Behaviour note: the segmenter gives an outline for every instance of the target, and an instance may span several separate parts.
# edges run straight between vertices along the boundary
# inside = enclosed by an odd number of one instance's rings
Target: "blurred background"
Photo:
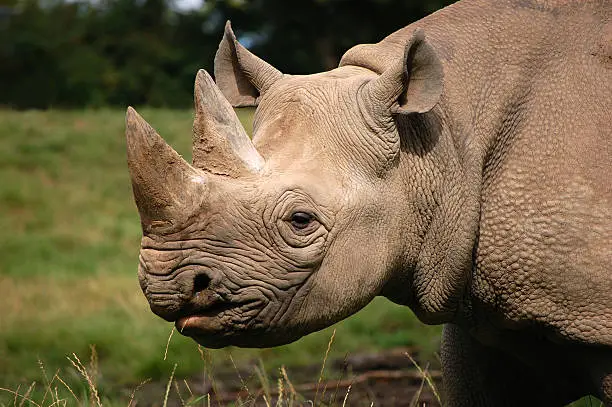
[[[321,0],[297,1],[275,0],[94,0],[90,1],[2,0],[0,11],[0,405],[76,405],[128,405],[135,389],[142,383],[130,405],[162,405],[168,393],[167,405],[223,405],[238,397],[254,400],[265,393],[271,401],[279,391],[276,379],[294,378],[296,387],[312,400],[316,382],[315,404],[340,405],[346,393],[347,383],[368,382],[368,372],[401,370],[400,377],[376,373],[390,384],[392,377],[411,378],[412,393],[391,390],[354,392],[348,402],[382,405],[405,405],[388,399],[395,396],[410,401],[423,382],[405,352],[434,374],[438,368],[437,353],[440,328],[421,325],[409,310],[380,299],[344,322],[285,347],[259,350],[227,349],[216,351],[200,348],[149,311],[136,279],[140,227],[125,162],[124,111],[131,104],[186,158],[190,158],[193,83],[197,69],[212,71],[213,58],[226,20],[230,19],[239,39],[251,50],[286,73],[310,73],[335,67],[344,51],[358,43],[374,42],[450,2],[438,0]],[[249,130],[252,110],[240,110],[238,115]],[[336,380],[335,392],[320,390],[328,380]]]
[[[21,109],[34,108],[76,108],[110,106],[124,107],[129,104],[179,108],[190,107],[194,74],[201,67],[212,73],[213,57],[222,34],[225,21],[230,19],[237,35],[244,45],[286,73],[305,74],[335,67],[344,51],[358,43],[376,42],[392,32],[450,3],[446,0],[311,0],[297,1],[275,0],[93,0],[89,1],[33,0],[3,0],[0,9],[0,105]]]

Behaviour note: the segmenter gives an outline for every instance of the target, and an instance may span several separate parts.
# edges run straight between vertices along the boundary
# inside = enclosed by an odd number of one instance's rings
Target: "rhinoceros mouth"
[[[197,338],[204,338],[212,335],[227,334],[237,331],[238,326],[244,328],[252,318],[256,316],[263,306],[262,301],[256,300],[242,302],[225,302],[217,304],[204,310],[187,315],[180,318],[175,321],[175,325],[178,331],[182,334],[193,338],[200,342]]]

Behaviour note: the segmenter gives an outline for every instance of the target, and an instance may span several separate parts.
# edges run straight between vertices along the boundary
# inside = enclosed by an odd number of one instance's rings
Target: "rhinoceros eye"
[[[291,216],[291,225],[296,229],[303,230],[307,228],[314,222],[316,218],[312,214],[304,212],[294,212]]]
[[[315,219],[314,215],[304,212],[296,212],[291,215],[290,224],[296,229],[302,230],[307,228]]]

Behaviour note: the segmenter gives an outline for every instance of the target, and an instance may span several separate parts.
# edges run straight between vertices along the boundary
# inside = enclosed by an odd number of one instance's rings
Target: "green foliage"
[[[33,108],[141,104],[145,103],[152,106],[190,106],[193,80],[198,67],[209,67],[221,34],[219,30],[214,33],[193,32],[194,25],[202,24],[206,16],[199,13],[188,15],[171,12],[167,0],[111,0],[94,5],[88,2],[53,3],[44,5],[36,0],[27,0],[11,8],[8,16],[0,17],[3,29],[0,41],[0,55],[3,62],[0,66],[0,104],[23,108]],[[206,56],[208,65],[202,63]]]
[[[343,53],[356,44],[377,42],[393,32],[453,2],[452,0],[415,0],[411,1],[395,0],[326,0],[293,2],[281,0],[265,0],[238,2],[231,0],[210,0],[210,8],[223,17],[229,16],[234,27],[240,29],[239,33],[253,39],[252,50],[280,69],[289,73],[304,74],[327,70],[336,67]]]
[[[224,22],[231,18],[238,36],[257,53],[287,73],[310,73],[335,67],[344,51],[358,43],[375,42],[394,31],[451,2],[447,0],[393,1],[389,0],[365,0],[357,1],[335,0],[289,2],[281,0],[240,1],[230,0],[207,0],[201,10],[181,11],[173,10],[171,0],[103,0],[98,2],[49,0],[21,0],[0,8],[0,104],[17,108],[49,108],[141,105],[175,107],[190,107],[193,82],[197,69],[202,68],[212,72],[214,55],[222,35]]]
[[[177,363],[176,377],[182,378],[211,366],[213,374],[219,369],[230,369],[229,351],[237,363],[262,359],[271,373],[283,364],[289,367],[321,361],[331,334],[330,329],[310,335],[295,343],[274,349],[249,350],[235,349],[213,351],[205,350],[206,362],[202,360],[194,342],[175,332],[171,339],[166,360],[164,354],[172,326],[151,313],[138,285],[136,276],[137,258],[141,231],[137,212],[133,202],[125,157],[124,112],[111,110],[85,111],[12,112],[0,111],[0,247],[0,387],[15,389],[19,384],[23,394],[33,380],[44,382],[38,359],[43,362],[50,377],[57,369],[79,396],[86,393],[87,387],[65,358],[74,352],[85,360],[95,344],[99,360],[98,387],[102,396],[116,399],[145,379],[167,381],[173,366]],[[379,298],[356,316],[339,324],[330,356],[343,357],[346,352],[414,345],[431,353],[438,348],[439,327],[424,326],[406,309]],[[141,114],[188,160],[190,155],[192,111],[139,109]],[[239,111],[240,118],[250,129],[250,111]],[[12,405],[12,395],[0,392],[0,401]]]

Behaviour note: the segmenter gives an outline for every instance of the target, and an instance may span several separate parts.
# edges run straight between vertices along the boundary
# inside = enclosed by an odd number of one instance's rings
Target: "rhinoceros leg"
[[[563,406],[572,401],[574,397],[566,393],[560,383],[552,383],[542,376],[534,373],[532,369],[512,357],[507,355],[496,349],[487,347],[479,343],[460,327],[448,323],[444,328],[442,347],[441,352],[446,405],[450,407],[474,407],[547,406],[556,407]]]

